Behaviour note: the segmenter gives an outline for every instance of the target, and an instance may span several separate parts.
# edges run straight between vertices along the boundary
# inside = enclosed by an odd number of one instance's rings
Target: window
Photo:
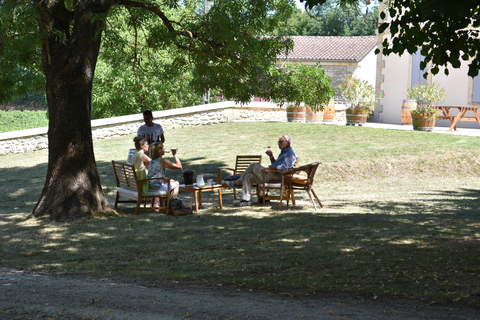
[[[426,84],[427,82],[427,78],[426,80],[423,76],[425,72],[425,69],[421,70],[420,64],[423,60],[424,62],[425,57],[421,55],[420,50],[419,50],[414,54],[412,56],[413,60],[412,61],[412,72],[411,87],[413,87],[418,83],[422,84]]]
[[[480,74],[473,78],[472,100],[472,103],[480,103]]]

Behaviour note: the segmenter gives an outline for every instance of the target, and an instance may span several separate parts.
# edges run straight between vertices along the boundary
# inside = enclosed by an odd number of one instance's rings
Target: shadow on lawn
[[[198,215],[175,217],[147,212],[134,217],[134,206],[122,206],[119,211],[127,213],[119,218],[99,220],[86,220],[70,223],[25,223],[24,219],[8,217],[13,213],[25,212],[26,191],[33,191],[39,195],[42,188],[46,163],[32,168],[9,168],[8,176],[17,177],[12,185],[4,178],[5,170],[0,171],[2,189],[7,188],[0,196],[0,232],[3,245],[0,249],[0,254],[6,263],[15,267],[34,268],[38,266],[47,270],[68,270],[107,274],[135,275],[155,279],[161,278],[285,291],[318,292],[353,292],[363,294],[382,294],[441,301],[459,299],[477,306],[480,292],[478,234],[480,198],[479,190],[465,188],[454,192],[437,190],[425,194],[424,200],[400,201],[369,201],[354,203],[360,213],[342,209],[339,199],[324,199],[325,208],[315,213],[304,192],[299,194],[300,205],[280,211],[275,200],[268,206],[256,205],[245,208],[233,207],[233,196],[224,197],[224,210],[217,209],[216,193],[206,192],[204,198],[207,204]],[[110,162],[99,162],[98,167],[104,188],[114,192],[113,167]],[[185,168],[204,174],[215,172],[225,163],[213,162],[206,165],[193,165],[195,159],[183,162]],[[14,204],[15,209],[4,203],[6,199]],[[19,185],[27,188],[24,192],[18,193]],[[322,200],[321,189],[316,191]]]
[[[4,214],[21,213],[28,213],[33,209],[39,198],[44,185],[47,171],[47,162],[30,167],[16,167],[5,169],[0,169],[0,200],[0,215]],[[217,180],[217,168],[230,165],[225,163],[216,161],[211,161],[206,165],[194,164],[205,159],[199,158],[193,158],[195,159],[181,160],[184,170],[194,170],[196,174],[203,174],[205,179],[212,179]],[[113,207],[113,202],[111,194],[115,192],[116,187],[112,163],[109,161],[97,161],[97,169],[104,191],[110,203]],[[175,171],[167,169],[167,175],[172,178],[183,183],[183,179],[182,170]]]
[[[386,202],[378,201],[367,201],[358,203],[358,206],[369,209],[374,213],[393,214],[406,214],[421,215],[425,214],[454,216],[458,218],[463,217],[480,217],[480,190],[476,189],[471,189],[463,188],[455,191],[449,190],[432,190],[431,192],[420,194],[426,197],[420,200],[404,201],[390,201]]]

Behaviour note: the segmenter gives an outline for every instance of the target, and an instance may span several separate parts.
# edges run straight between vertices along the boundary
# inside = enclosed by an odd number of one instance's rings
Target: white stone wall
[[[165,130],[188,126],[192,126],[209,125],[235,121],[252,122],[272,121],[287,122],[286,110],[267,102],[253,102],[246,106],[238,106],[231,102],[222,102],[220,103],[212,104],[169,110],[153,112],[155,121],[161,124]],[[47,127],[32,129],[10,132],[0,133],[0,155],[5,155],[13,153],[19,153],[39,150],[48,148]],[[136,115],[116,117],[113,118],[92,120],[92,135],[93,139],[103,139],[128,135],[135,135],[139,126],[144,125],[142,113]],[[336,106],[335,122],[345,122],[345,112],[341,106]]]

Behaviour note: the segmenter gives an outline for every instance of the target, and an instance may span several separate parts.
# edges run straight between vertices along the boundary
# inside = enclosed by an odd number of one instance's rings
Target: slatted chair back
[[[227,171],[229,176],[240,176],[246,169],[251,163],[256,163],[261,164],[262,159],[262,155],[237,155],[234,168],[223,167],[217,169],[218,184],[222,184],[225,188],[229,188],[222,177],[222,171]],[[234,195],[234,199],[237,199],[237,188],[233,188],[233,192],[229,193],[223,193],[223,195]]]
[[[116,186],[125,188],[134,191],[138,191],[138,182],[134,166],[135,165],[131,164],[115,161],[112,161],[113,166],[115,174],[116,182]]]
[[[237,155],[236,157],[235,170],[235,175],[241,175],[251,163],[256,163],[261,164],[262,156],[263,155]]]

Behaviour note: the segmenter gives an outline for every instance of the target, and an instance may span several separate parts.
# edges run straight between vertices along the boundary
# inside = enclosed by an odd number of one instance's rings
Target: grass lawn
[[[263,154],[269,144],[275,152],[278,136],[287,133],[292,137],[293,147],[300,159],[300,165],[315,161],[323,161],[317,174],[315,189],[325,208],[315,212],[305,193],[297,193],[297,205],[280,211],[278,203],[236,208],[232,196],[224,196],[224,209],[219,209],[215,193],[204,193],[204,206],[199,213],[191,216],[173,217],[146,211],[134,216],[134,206],[120,206],[116,217],[103,217],[66,223],[51,223],[42,219],[26,219],[40,195],[47,169],[47,151],[0,156],[0,212],[1,266],[58,272],[87,273],[92,275],[141,277],[149,280],[162,279],[235,287],[241,290],[262,290],[295,295],[308,295],[345,292],[366,297],[397,297],[419,299],[430,303],[453,302],[480,307],[480,138],[430,133],[328,125],[285,123],[229,123],[214,126],[188,127],[166,131],[166,148],[177,147],[184,168],[216,180],[216,167],[233,165],[235,154]],[[113,206],[115,190],[111,160],[125,160],[129,149],[133,147],[133,137],[127,137],[95,141],[96,159],[104,190]],[[168,171],[168,176],[182,181],[181,172]],[[184,193],[181,198],[188,201],[192,194]]]

